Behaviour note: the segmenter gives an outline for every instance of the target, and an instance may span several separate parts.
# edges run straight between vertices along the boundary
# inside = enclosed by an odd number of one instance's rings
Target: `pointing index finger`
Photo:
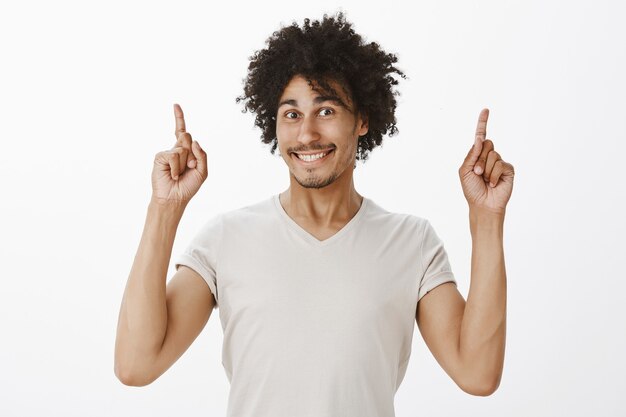
[[[484,108],[481,112],[479,116],[477,127],[476,131],[475,144],[478,145],[483,142],[486,138],[486,132],[487,122],[489,114],[489,108]]]
[[[174,109],[176,124],[175,135],[178,140],[179,135],[182,133],[186,132],[186,128],[185,124],[184,115],[182,109],[179,104],[174,104]]]

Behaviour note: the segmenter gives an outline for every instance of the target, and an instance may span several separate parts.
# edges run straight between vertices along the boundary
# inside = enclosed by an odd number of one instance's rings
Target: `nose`
[[[300,125],[300,128],[297,139],[301,143],[305,145],[320,139],[320,135],[317,129],[316,123],[314,118],[304,117]]]

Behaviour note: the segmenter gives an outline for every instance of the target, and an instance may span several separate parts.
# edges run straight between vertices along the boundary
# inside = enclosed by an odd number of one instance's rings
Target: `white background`
[[[0,6],[1,231],[0,236],[1,273],[0,414],[4,416],[120,416],[145,415],[225,416],[229,386],[221,364],[222,331],[216,310],[202,333],[180,360],[153,384],[140,388],[123,386],[113,374],[113,350],[120,301],[141,235],[151,190],[150,177],[154,155],[174,145],[173,102],[182,104],[189,130],[209,154],[209,178],[190,204],[180,225],[172,253],[179,254],[206,219],[216,214],[256,202],[288,188],[288,172],[282,160],[262,144],[250,114],[243,114],[235,99],[241,92],[249,58],[279,26],[339,10],[335,2],[187,2],[149,2],[21,1]],[[357,32],[399,56],[398,66],[411,78],[399,84],[398,136],[387,138],[354,173],[357,190],[390,211],[407,212],[430,219],[445,244],[463,296],[469,290],[471,245],[467,207],[456,172],[473,141],[477,117],[483,106],[491,109],[488,132],[502,158],[514,165],[517,174],[505,224],[505,251],[508,282],[507,348],[503,379],[497,392],[487,398],[463,393],[436,363],[415,327],[412,356],[406,376],[396,396],[396,416],[617,416],[625,413],[626,331],[624,306],[625,192],[623,165],[626,136],[626,9],[620,1],[522,1],[343,2],[343,8]]]

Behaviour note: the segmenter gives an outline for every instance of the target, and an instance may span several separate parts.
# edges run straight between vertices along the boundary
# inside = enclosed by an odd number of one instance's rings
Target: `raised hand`
[[[489,114],[489,110],[485,108],[480,112],[475,137],[475,141],[459,170],[459,174],[464,194],[470,208],[485,209],[492,212],[504,214],[512,192],[514,176],[514,166],[502,160],[499,154],[495,151],[493,141],[486,139],[486,127]]]
[[[176,121],[175,135],[177,139],[173,149],[157,153],[155,157],[152,175],[153,200],[159,203],[186,204],[197,192],[207,177],[207,166],[206,153],[201,148],[197,141],[192,140],[191,136],[186,130],[184,115],[181,108],[178,104],[174,104],[175,121]]]

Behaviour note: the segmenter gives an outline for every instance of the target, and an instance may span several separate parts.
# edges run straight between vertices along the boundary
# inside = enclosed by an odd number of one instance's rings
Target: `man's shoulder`
[[[401,211],[391,211],[384,208],[379,205],[372,200],[368,198],[369,212],[369,222],[376,222],[390,226],[398,226],[403,227],[407,226],[422,227],[424,223],[428,221],[427,219],[421,216]]]
[[[275,210],[274,205],[274,195],[271,196],[258,201],[246,204],[242,206],[219,213],[216,217],[219,217],[221,222],[234,223],[249,222],[259,220],[266,220],[272,216],[268,216]]]
[[[274,221],[276,216],[272,215],[273,205],[272,197],[231,209],[222,211],[210,216],[206,219],[202,228],[198,234],[198,238],[206,240],[211,239],[220,240],[225,236],[237,236],[255,230],[265,230],[275,226]]]

